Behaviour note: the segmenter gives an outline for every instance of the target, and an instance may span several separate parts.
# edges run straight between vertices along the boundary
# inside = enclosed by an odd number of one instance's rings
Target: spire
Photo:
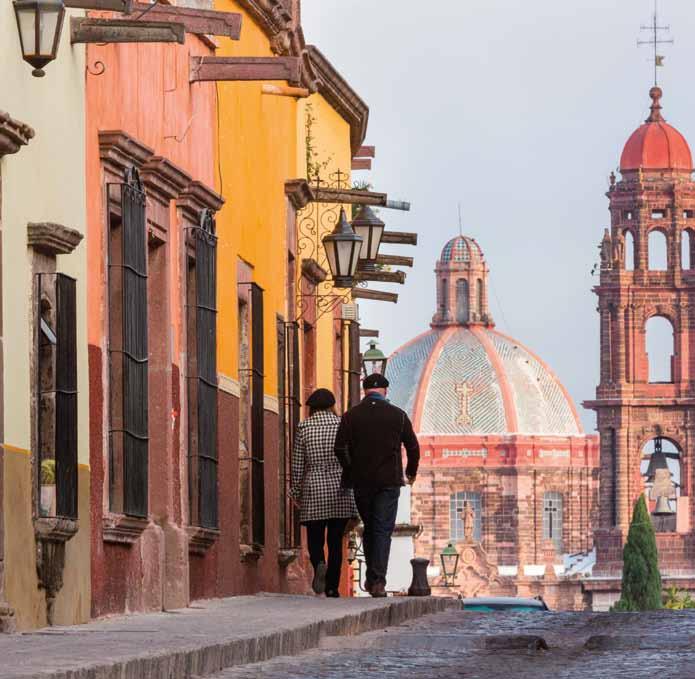
[[[651,112],[645,122],[650,123],[659,122],[664,122],[664,118],[661,114],[662,107],[660,103],[660,100],[663,94],[662,90],[657,86],[650,88],[649,96],[652,98],[652,104],[650,108]]]

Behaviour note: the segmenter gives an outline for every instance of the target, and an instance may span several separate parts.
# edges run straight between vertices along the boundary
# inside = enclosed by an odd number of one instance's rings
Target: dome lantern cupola
[[[437,308],[432,320],[432,327],[459,325],[481,325],[494,326],[488,307],[487,277],[489,272],[481,249],[475,239],[460,235],[446,242],[435,268],[437,289]]]

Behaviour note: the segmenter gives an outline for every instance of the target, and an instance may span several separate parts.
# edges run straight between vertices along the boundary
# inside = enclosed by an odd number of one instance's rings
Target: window
[[[469,297],[469,290],[468,281],[465,279],[459,279],[456,283],[456,319],[458,323],[466,323],[470,320]]]
[[[442,316],[445,317],[447,313],[449,304],[449,297],[448,280],[444,277],[441,282],[440,304],[440,308]]]
[[[136,517],[146,517],[148,512],[148,344],[147,321],[147,255],[145,221],[145,196],[137,169],[128,169],[123,184],[109,185],[109,198],[115,197],[116,203],[110,213],[108,265],[109,323],[108,347],[110,366],[110,421],[109,426],[110,448],[110,502],[112,511]]]
[[[476,288],[477,286],[477,313],[481,319],[484,312],[483,287],[483,283],[482,279],[477,279]]]
[[[482,527],[481,494],[474,492],[461,491],[450,495],[450,530],[451,540],[456,541],[461,541],[465,540],[465,525],[464,521],[466,508],[467,503],[473,513],[473,539],[477,541],[481,541]]]
[[[624,268],[627,271],[631,271],[635,269],[636,255],[634,237],[630,230],[627,230],[623,233],[625,241]]]
[[[646,350],[648,362],[648,382],[653,383],[673,383],[673,377],[674,331],[669,319],[659,316],[654,316],[647,321],[646,328]]]
[[[558,553],[562,553],[563,547],[562,533],[563,525],[563,501],[562,494],[557,492],[546,492],[543,496],[543,539],[552,541]]]
[[[189,467],[189,489],[191,524],[214,529],[218,527],[218,501],[217,402],[216,327],[217,316],[216,277],[217,246],[213,213],[207,209],[201,213],[200,226],[187,230],[188,251],[187,290],[187,368]]]
[[[688,209],[683,211],[683,218],[686,219],[690,219],[695,218],[695,210],[690,210]]]
[[[660,231],[655,229],[649,232],[648,243],[648,265],[650,270],[664,271],[668,269],[668,263],[667,240],[666,235]]]
[[[693,248],[695,245],[695,240],[693,237],[693,232],[688,229],[682,231],[681,248],[681,266],[682,270],[688,270],[692,269],[695,262],[695,256],[694,258]]]
[[[78,468],[77,457],[78,434],[77,391],[76,296],[76,281],[65,274],[37,274],[38,305],[37,332],[37,366],[38,386],[37,411],[38,434],[37,447],[39,459],[38,472],[39,491],[38,495],[38,516],[76,519],[78,514],[77,499]]]
[[[632,211],[624,211],[623,214],[624,219],[627,220],[631,220],[633,219],[633,215]]]
[[[667,211],[664,209],[657,209],[652,211],[651,216],[652,220],[660,220],[665,218]]]

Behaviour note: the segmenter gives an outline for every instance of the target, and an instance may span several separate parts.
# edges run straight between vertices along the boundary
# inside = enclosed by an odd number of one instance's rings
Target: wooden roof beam
[[[382,238],[382,243],[408,245],[417,245],[418,233],[388,231],[384,231]]]
[[[384,301],[392,303],[398,303],[398,294],[389,292],[373,290],[362,288],[354,288],[352,292],[353,299],[362,299],[376,301]]]
[[[171,43],[175,42],[181,44],[185,43],[185,28],[182,23],[172,22],[139,21],[128,19],[97,19],[82,17],[71,17],[70,26],[70,38],[71,44],[83,43],[87,44],[100,43],[108,44],[117,43]]]
[[[322,187],[314,190],[316,201],[324,203],[341,203],[350,204],[367,205],[399,210],[406,211],[410,211],[410,203],[403,201],[395,201],[389,200],[387,194],[368,191],[357,189],[341,189]]]
[[[414,258],[412,257],[384,254],[377,255],[377,264],[388,266],[400,266],[413,267],[414,263]]]
[[[360,337],[373,338],[378,338],[380,334],[380,330],[372,329],[360,328]]]
[[[357,280],[366,281],[388,283],[401,284],[405,284],[406,274],[402,271],[358,271],[356,273]]]
[[[286,81],[297,84],[300,80],[301,74],[301,60],[296,57],[206,57],[190,56],[190,82],[207,81]]]

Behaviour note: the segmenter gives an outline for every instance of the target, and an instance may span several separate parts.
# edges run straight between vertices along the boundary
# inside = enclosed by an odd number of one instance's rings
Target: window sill
[[[59,517],[41,517],[34,520],[34,528],[36,537],[41,540],[56,543],[63,543],[69,541],[78,531],[80,523],[76,520]]]
[[[298,558],[300,550],[296,548],[292,549],[280,549],[278,552],[278,563],[282,568],[286,567]]]
[[[256,562],[263,554],[263,547],[259,545],[253,544],[255,545],[240,544],[240,558],[242,562]]]
[[[102,524],[103,541],[109,543],[125,544],[132,545],[138,540],[149,524],[149,521],[146,519],[118,514],[107,514],[103,517]]]
[[[189,554],[204,555],[213,545],[218,539],[221,532],[217,529],[213,529],[196,526],[189,526],[187,529],[189,540]]]

